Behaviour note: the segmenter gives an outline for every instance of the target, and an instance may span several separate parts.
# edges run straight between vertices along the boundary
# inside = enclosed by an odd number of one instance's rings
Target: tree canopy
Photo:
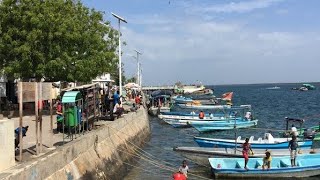
[[[46,81],[56,81],[60,80],[67,81],[78,81],[87,82],[99,75],[105,72],[116,73],[118,59],[116,49],[118,45],[118,32],[110,26],[109,22],[103,22],[103,16],[102,12],[87,8],[79,0],[2,0],[0,3],[0,67],[8,77],[25,79],[34,78],[38,80],[44,77]]]

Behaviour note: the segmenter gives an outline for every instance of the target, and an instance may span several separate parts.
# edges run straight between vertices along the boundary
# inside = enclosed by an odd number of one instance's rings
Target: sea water
[[[319,125],[320,121],[320,83],[311,83],[317,87],[317,90],[303,91],[291,90],[294,88],[301,86],[302,83],[297,84],[268,84],[246,85],[236,85],[206,86],[214,89],[214,95],[219,97],[226,92],[234,91],[233,100],[233,105],[252,104],[253,114],[259,121],[257,127],[245,129],[240,129],[236,131],[237,136],[248,137],[255,136],[255,139],[262,136],[267,132],[271,132],[275,137],[279,137],[279,133],[277,130],[286,129],[286,124],[285,117],[300,118],[305,120],[304,127]],[[233,130],[205,133],[200,133],[193,128],[174,128],[164,122],[156,117],[150,117],[151,139],[146,144],[144,148],[140,150],[140,158],[136,158],[135,163],[128,163],[130,173],[124,178],[127,180],[139,180],[150,179],[155,180],[170,179],[174,171],[177,171],[181,163],[184,158],[178,153],[173,151],[173,147],[182,146],[198,146],[193,140],[193,136],[199,136],[219,138],[235,138],[235,131]],[[211,179],[211,175],[210,168],[197,165],[188,160],[190,171],[188,179]],[[279,89],[266,89],[275,86],[281,87]],[[317,141],[313,146],[320,147]],[[297,129],[300,126],[296,124]]]

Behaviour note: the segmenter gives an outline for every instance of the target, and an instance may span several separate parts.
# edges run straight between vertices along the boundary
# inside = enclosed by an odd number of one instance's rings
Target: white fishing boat
[[[265,89],[272,90],[280,89],[280,87],[276,86],[275,86],[273,87],[269,87]]]

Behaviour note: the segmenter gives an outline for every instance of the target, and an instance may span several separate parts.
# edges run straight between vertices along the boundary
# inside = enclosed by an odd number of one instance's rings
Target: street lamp
[[[140,67],[140,83],[139,85],[142,89],[142,72],[141,63],[139,63]]]
[[[122,67],[121,62],[122,64],[121,59],[121,41],[120,34],[121,36],[120,25],[120,21],[127,23],[127,21],[123,18],[113,13],[111,13],[114,17],[118,19],[118,24],[119,40],[119,92],[120,94],[118,95],[122,95],[122,70],[121,65]]]
[[[137,62],[137,83],[140,87],[141,86],[140,71],[140,70],[139,55],[143,54],[139,52],[140,51],[134,50],[137,54],[136,56]]]

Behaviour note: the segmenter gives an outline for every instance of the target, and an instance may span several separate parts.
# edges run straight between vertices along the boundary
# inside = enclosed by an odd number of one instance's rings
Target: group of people
[[[299,147],[297,140],[297,136],[298,136],[296,129],[292,128],[291,135],[292,133],[292,138],[289,142],[288,148],[289,148],[291,164],[292,167],[296,166],[296,159],[298,151],[298,147]],[[245,164],[244,168],[247,170],[248,170],[247,163],[248,165],[249,158],[249,154],[250,152],[253,156],[254,153],[249,142],[249,138],[246,138],[244,143],[242,145],[243,150],[242,151],[243,156],[245,160]],[[271,153],[270,151],[266,151],[265,154],[266,155],[263,159],[263,163],[262,168],[264,171],[265,169],[269,170],[271,166],[272,156],[271,158]]]

